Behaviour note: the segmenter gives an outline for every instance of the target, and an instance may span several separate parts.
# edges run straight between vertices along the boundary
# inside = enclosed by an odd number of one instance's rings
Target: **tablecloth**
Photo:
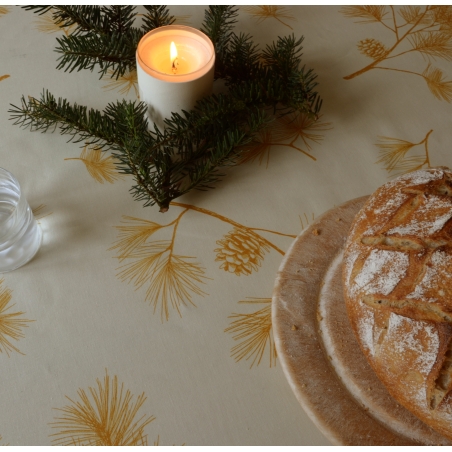
[[[69,73],[57,69],[56,38],[73,30],[54,26],[49,14],[39,16],[16,6],[0,6],[0,165],[16,175],[43,231],[43,245],[33,260],[19,269],[0,276],[0,445],[329,445],[295,398],[278,362],[271,323],[271,300],[274,281],[283,256],[299,232],[323,212],[346,201],[370,193],[396,175],[416,168],[452,165],[449,141],[452,92],[451,7],[431,9],[425,6],[241,6],[235,31],[249,33],[262,48],[284,35],[303,36],[303,64],[315,70],[323,103],[320,118],[316,123],[303,116],[282,118],[261,134],[247,161],[229,170],[223,181],[207,192],[192,192],[176,200],[165,214],[134,200],[129,192],[133,179],[118,173],[111,156],[92,147],[67,142],[67,135],[26,131],[12,124],[8,109],[19,104],[22,95],[37,97],[45,89],[72,102],[101,110],[111,101],[138,98],[135,72],[116,80],[87,71]],[[199,28],[203,20],[204,6],[170,6],[179,23]]]

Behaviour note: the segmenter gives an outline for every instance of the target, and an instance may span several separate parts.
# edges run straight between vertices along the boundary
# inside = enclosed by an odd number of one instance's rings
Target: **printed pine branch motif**
[[[175,19],[174,24],[183,25],[191,25],[191,19],[192,15],[175,15],[174,18]]]
[[[5,15],[9,13],[10,11],[10,7],[6,6],[0,6],[0,18]]]
[[[311,218],[310,219],[306,213],[303,213],[303,218],[300,214],[299,217],[301,227],[301,231],[303,231],[314,219],[315,218],[314,213],[311,214]]]
[[[9,444],[1,444],[1,446],[9,446]],[[4,440],[3,439],[1,435],[0,436],[0,441]]]
[[[390,34],[390,44],[386,45],[374,38],[369,38],[362,40],[358,43],[358,51],[373,61],[361,69],[343,78],[349,80],[371,70],[377,69],[409,74],[418,76],[423,78],[432,94],[439,100],[452,101],[452,81],[446,79],[442,70],[432,66],[432,61],[439,59],[452,61],[452,6],[372,6],[347,6],[340,9],[345,16],[354,19],[363,24],[378,23],[382,26],[386,34]],[[394,60],[402,64],[402,56],[410,54],[418,54],[429,63],[423,71],[418,72],[386,65]]]
[[[244,6],[240,8],[242,10],[246,12],[256,19],[258,25],[259,24],[268,19],[275,19],[283,25],[293,30],[293,28],[285,21],[296,21],[295,17],[290,14],[290,10],[286,7],[282,6],[277,6],[263,5],[261,6]]]
[[[118,269],[117,277],[122,281],[133,284],[136,289],[147,286],[145,300],[153,306],[155,312],[160,311],[161,321],[168,321],[171,312],[175,312],[181,317],[181,306],[195,305],[192,297],[207,295],[200,287],[206,282],[205,270],[201,265],[194,261],[194,257],[179,255],[174,253],[178,228],[183,217],[189,212],[206,215],[226,223],[234,228],[216,243],[219,247],[215,249],[216,261],[220,263],[220,269],[238,276],[242,275],[246,276],[259,269],[266,253],[272,249],[283,256],[285,252],[261,234],[265,233],[287,237],[293,240],[297,236],[265,229],[248,227],[215,212],[192,205],[176,202],[170,204],[183,209],[176,219],[166,224],[161,224],[151,221],[133,217],[124,216],[122,225],[115,227],[119,231],[117,240],[109,250],[117,252],[116,257],[122,264]],[[154,239],[156,233],[166,235],[164,239]]]
[[[6,6],[0,6],[0,18],[5,15],[9,13],[10,12],[10,8]],[[10,77],[10,75],[6,74],[4,75],[0,75],[0,82]]]
[[[51,10],[41,15],[37,20],[33,21],[36,25],[37,30],[44,33],[48,34],[57,33],[62,31],[66,36],[70,35],[77,24],[73,24],[69,26],[64,27],[60,27],[60,25],[56,24],[53,18],[52,10]]]
[[[174,252],[176,237],[179,224],[183,216],[189,210],[185,208],[174,221],[163,225],[150,221],[137,218],[124,216],[124,225],[115,227],[119,231],[118,240],[110,250],[116,250],[118,254],[114,256],[121,262],[125,262],[119,269],[118,278],[129,283],[133,283],[136,289],[140,289],[143,285],[147,286],[145,300],[153,306],[155,314],[159,309],[161,321],[169,321],[170,311],[176,311],[181,317],[181,306],[191,305],[196,306],[192,299],[193,295],[202,296],[206,294],[199,286],[205,283],[205,269],[195,261],[193,257],[179,255]],[[159,240],[149,241],[156,232],[168,230],[171,235],[170,240]]]
[[[267,168],[270,160],[270,154],[274,146],[289,148],[297,151],[316,161],[316,159],[311,153],[313,143],[320,144],[324,137],[323,133],[332,128],[331,123],[323,122],[319,119],[315,120],[307,115],[300,113],[294,113],[277,119],[273,122],[265,129],[260,132],[255,140],[244,148],[244,153],[238,163],[244,163],[258,161],[261,165],[265,160]],[[300,141],[305,149],[297,145]]]
[[[271,310],[271,298],[257,298],[240,301],[241,304],[262,305],[265,306],[251,313],[245,314],[233,313],[229,318],[233,320],[228,328],[225,329],[225,332],[233,334],[233,339],[238,342],[231,350],[231,355],[237,363],[243,359],[251,362],[250,368],[261,363],[265,353],[267,351],[269,366],[272,367],[276,365],[277,354],[272,331]]]
[[[124,388],[124,383],[119,384],[116,374],[111,380],[107,372],[102,382],[97,378],[97,387],[89,387],[87,391],[79,389],[77,393],[79,400],[74,400],[66,396],[70,403],[62,408],[56,408],[61,414],[49,425],[58,432],[51,434],[53,444],[63,446],[77,445],[84,446],[148,446],[145,429],[156,417],[138,413],[146,400],[144,393],[135,398],[132,393]]]
[[[45,211],[47,206],[44,204],[40,204],[40,205],[32,209],[32,212],[35,218],[38,222],[39,223],[41,219],[42,219],[52,214],[54,212],[47,212]]]
[[[5,352],[8,356],[14,351],[23,354],[11,341],[12,340],[17,341],[25,337],[22,331],[22,329],[28,326],[27,324],[33,320],[23,319],[24,312],[13,312],[9,311],[14,307],[14,304],[10,304],[12,297],[12,291],[6,287],[3,286],[4,280],[0,279],[0,351],[1,353]]]
[[[397,176],[426,167],[431,168],[428,145],[429,138],[433,130],[430,130],[422,141],[415,143],[405,140],[394,138],[384,137],[380,137],[380,141],[375,145],[379,148],[380,158],[376,163],[383,163],[385,170],[392,175]]]
[[[107,91],[113,90],[117,90],[119,94],[121,94],[125,96],[129,94],[132,89],[137,99],[139,99],[138,83],[137,78],[137,74],[136,70],[127,70],[124,75],[116,79],[113,70],[108,70],[106,74],[103,78],[109,79],[107,84],[103,86],[103,89]]]
[[[86,145],[83,149],[79,158],[67,158],[64,160],[81,160],[85,165],[90,175],[97,181],[102,184],[105,182],[114,183],[115,181],[124,179],[124,175],[118,172],[116,167],[115,160],[112,156],[105,156],[105,154],[102,150],[95,146],[90,146]]]
[[[214,250],[217,256],[215,260],[221,262],[220,268],[228,272],[233,273],[238,276],[242,274],[249,275],[254,271],[258,271],[265,253],[269,251],[269,247],[265,241],[256,233],[251,229],[244,227],[234,227],[232,231],[228,233],[225,237],[217,242],[220,247]]]

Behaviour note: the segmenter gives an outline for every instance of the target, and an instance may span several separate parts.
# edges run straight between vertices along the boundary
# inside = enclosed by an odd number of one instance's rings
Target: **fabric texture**
[[[0,445],[329,445],[328,439],[316,428],[293,395],[276,356],[271,321],[271,300],[274,281],[282,258],[299,232],[323,212],[348,200],[369,194],[396,175],[419,167],[452,166],[449,146],[452,81],[450,10],[433,16],[422,7],[359,7],[253,6],[240,8],[236,32],[250,33],[261,48],[284,35],[304,36],[303,63],[317,72],[323,106],[317,123],[303,116],[290,116],[277,121],[261,136],[246,161],[231,169],[214,191],[189,193],[173,202],[166,214],[135,201],[130,194],[131,178],[117,173],[112,157],[92,147],[71,143],[57,132],[41,134],[13,126],[8,111],[10,104],[19,105],[21,95],[38,97],[44,89],[75,103],[99,109],[116,100],[138,98],[135,72],[116,80],[87,71],[69,73],[57,69],[56,38],[72,31],[55,27],[49,15],[39,16],[15,6],[0,6],[0,165],[16,175],[44,233],[42,248],[32,261],[19,269],[1,276],[0,291]],[[204,15],[204,7],[175,6],[170,8],[179,23],[199,28]],[[431,42],[416,30],[428,27]]]

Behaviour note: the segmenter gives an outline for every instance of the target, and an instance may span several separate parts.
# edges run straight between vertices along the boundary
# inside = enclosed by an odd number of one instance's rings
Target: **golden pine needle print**
[[[124,217],[126,225],[116,227],[119,231],[118,239],[109,250],[117,250],[116,258],[125,262],[118,270],[118,278],[123,281],[132,282],[138,290],[146,283],[147,287],[145,300],[152,304],[155,312],[160,310],[161,321],[168,321],[171,310],[177,312],[181,316],[180,306],[195,305],[192,299],[193,295],[202,296],[206,294],[199,286],[205,282],[205,269],[193,261],[193,257],[178,255],[174,253],[174,249],[178,225],[181,219],[189,209],[185,209],[175,220],[165,225],[160,225],[154,222],[131,217]],[[157,231],[172,227],[171,240],[161,240],[149,241],[150,237]]]
[[[442,70],[431,66],[431,62],[436,59],[452,61],[452,6],[348,6],[341,8],[341,12],[347,17],[355,19],[364,24],[379,23],[391,37],[391,45],[385,45],[380,41],[374,38],[367,38],[358,42],[358,50],[364,55],[372,59],[371,63],[359,70],[343,78],[349,80],[371,70],[377,69],[415,75],[423,78],[429,90],[437,99],[452,102],[452,81],[446,79]],[[406,54],[418,54],[428,61],[427,67],[422,71],[414,71],[391,66],[384,66],[383,63],[390,63]]]
[[[433,130],[430,130],[422,141],[415,143],[400,139],[385,137],[380,137],[380,141],[375,145],[379,148],[380,154],[380,158],[376,163],[383,163],[386,170],[396,176],[413,171],[418,170],[424,167],[431,168],[430,162],[428,144],[428,140]],[[421,153],[416,149],[416,153],[412,150],[419,147],[421,148]]]
[[[205,270],[198,263],[191,261],[192,257],[176,255],[172,253],[172,242],[155,242],[150,245],[141,247],[140,251],[131,254],[127,257],[135,260],[131,263],[124,265],[118,275],[121,280],[132,282],[139,289],[144,283],[149,283],[145,300],[150,302],[154,308],[154,314],[160,306],[161,321],[169,320],[170,308],[175,311],[181,316],[180,306],[195,305],[192,299],[192,294],[205,295],[198,285],[203,283]]]
[[[71,25],[66,27],[61,27],[54,21],[52,11],[49,11],[42,15],[35,21],[36,27],[41,32],[49,34],[54,33],[60,32],[62,31],[66,36],[70,35],[74,28],[75,28],[76,24]]]
[[[299,218],[301,226],[301,230],[305,229],[314,219],[314,214],[313,212],[311,218],[308,217],[306,213],[303,213],[304,218],[303,219],[301,215],[299,215]]]
[[[118,172],[116,166],[114,157],[110,156],[103,156],[103,151],[97,147],[91,147],[86,145],[83,149],[79,158],[67,158],[64,160],[81,160],[85,165],[90,175],[97,181],[103,184],[105,180],[106,182],[113,183],[117,180],[124,179],[124,175]]]
[[[190,15],[177,15],[173,17],[175,18],[175,20],[174,24],[183,25],[189,25],[191,24],[191,20],[190,20],[192,16]]]
[[[439,100],[443,99],[450,103],[452,100],[452,81],[448,81],[444,79],[444,74],[440,69],[431,67],[430,63],[424,71],[422,75],[428,86],[432,94]]]
[[[293,28],[287,23],[284,21],[295,21],[295,17],[290,14],[288,8],[282,6],[278,6],[265,5],[261,6],[247,6],[241,7],[242,10],[250,14],[256,19],[258,24],[262,23],[266,19],[272,18],[276,20],[285,26],[293,30]]]
[[[112,90],[118,90],[118,93],[124,95],[128,95],[132,89],[136,97],[139,98],[137,75],[136,70],[126,71],[124,75],[118,78],[112,78],[113,74],[113,70],[108,70],[104,78],[110,78],[107,84],[102,87],[107,91]]]
[[[206,282],[205,269],[199,264],[193,261],[194,257],[178,255],[174,251],[179,224],[184,215],[190,211],[206,215],[232,225],[233,230],[216,243],[221,247],[215,249],[217,260],[221,262],[220,268],[236,275],[248,275],[259,268],[266,252],[273,249],[283,256],[285,252],[263,236],[261,232],[287,237],[293,239],[297,236],[265,229],[247,227],[215,212],[196,206],[172,201],[171,205],[184,208],[178,217],[169,223],[163,224],[133,217],[123,216],[123,224],[115,227],[119,232],[118,238],[109,250],[116,251],[116,258],[123,263],[118,269],[117,277],[122,281],[133,284],[137,290],[147,285],[145,300],[154,306],[154,313],[159,310],[162,321],[169,320],[171,311],[176,311],[181,316],[180,306],[195,305],[192,295],[201,296],[206,295],[200,286]],[[170,239],[149,240],[156,234],[167,234],[172,234]]]
[[[293,146],[296,141],[301,139],[308,151],[312,150],[311,142],[313,143],[320,144],[324,137],[322,133],[332,129],[331,123],[319,121],[322,116],[316,119],[310,117],[302,113],[294,113],[277,119],[272,130],[274,136],[277,141],[290,141],[289,146]],[[300,152],[307,153],[304,151],[300,150]]]
[[[151,221],[128,216],[123,216],[123,220],[124,225],[115,227],[119,231],[117,243],[108,250],[118,250],[119,253],[117,257],[120,260],[127,258],[134,250],[139,248],[144,245],[153,234],[163,227],[167,227]]]
[[[107,372],[102,383],[98,378],[96,387],[89,387],[87,392],[80,388],[77,392],[79,400],[75,401],[68,397],[70,404],[57,410],[63,414],[55,418],[56,420],[50,424],[57,432],[51,435],[53,444],[64,446],[69,445],[98,446],[132,446],[147,445],[147,435],[143,432],[146,426],[155,420],[155,416],[137,415],[146,399],[144,392],[135,399],[131,392],[124,389],[124,384],[119,385],[117,375],[111,381]]]
[[[32,209],[33,214],[37,221],[38,221],[52,214],[52,212],[45,212],[46,205],[45,204],[41,204],[35,208]]]
[[[29,325],[26,324],[33,321],[20,318],[26,313],[22,312],[9,312],[14,305],[15,304],[10,304],[12,297],[12,292],[9,288],[3,287],[4,280],[0,280],[0,352],[4,352],[9,356],[10,352],[15,351],[22,354],[18,348],[10,341],[12,339],[16,341],[25,337],[21,330]]]
[[[239,240],[237,236],[239,250],[240,248],[240,244],[247,242],[248,249],[252,249],[256,250],[255,240],[259,243],[258,251],[262,259],[267,248],[272,248],[284,257],[284,251],[279,248],[273,243],[262,236],[261,232],[278,235],[294,239],[297,235],[286,234],[268,229],[256,228],[252,228],[239,223],[216,212],[199,207],[174,201],[172,201],[171,205],[185,208],[187,210],[191,210],[210,216],[233,226],[234,230],[226,235],[223,239],[216,243],[223,248],[217,248],[214,252],[224,254],[225,257],[228,252],[222,253],[222,249],[226,250],[227,243],[234,243],[227,241],[232,237],[234,237],[237,231],[243,236]],[[229,271],[229,265],[227,270],[222,263],[221,267],[226,271]],[[247,268],[258,269],[254,265]],[[240,272],[240,274],[250,274],[246,272]],[[221,258],[218,260],[222,261],[225,259]],[[247,241],[252,238],[251,242]],[[237,274],[235,271],[230,272]],[[239,259],[243,258],[241,255]],[[255,243],[252,245],[249,243]]]
[[[0,76],[0,81],[2,81],[10,77],[10,75],[4,75]]]
[[[2,16],[8,14],[10,12],[10,8],[6,6],[0,6],[0,19],[1,17]]]
[[[266,160],[266,168],[269,165],[271,148],[273,144],[273,140],[270,128],[265,129],[260,131],[251,143],[243,147],[243,154],[239,157],[238,164],[255,162],[257,160],[261,164]]]
[[[359,19],[358,22],[363,23],[368,23],[383,22],[383,20],[388,14],[387,6],[368,5],[366,6],[347,6],[342,8],[341,12],[347,17],[355,19]]]
[[[276,360],[277,354],[273,337],[271,315],[271,298],[256,299],[247,300],[241,301],[238,303],[266,305],[262,308],[249,314],[239,314],[235,313],[228,317],[234,319],[225,331],[232,334],[235,341],[240,341],[231,350],[231,355],[237,362],[243,359],[252,361],[250,367],[260,364],[266,350],[268,350],[269,366],[272,367],[276,365]]]
[[[305,155],[315,161],[317,159],[309,153],[312,151],[312,143],[318,144],[324,139],[323,132],[331,129],[332,124],[313,119],[302,113],[294,113],[278,119],[271,123],[267,128],[260,132],[255,140],[243,148],[244,153],[238,163],[243,163],[252,162],[258,160],[261,165],[265,159],[268,168],[270,157],[270,152],[273,146],[286,147],[293,149]],[[295,144],[301,140],[307,150],[305,150]]]

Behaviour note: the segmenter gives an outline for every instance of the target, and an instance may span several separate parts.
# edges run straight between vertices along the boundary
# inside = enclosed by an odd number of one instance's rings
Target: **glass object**
[[[0,167],[0,273],[11,271],[25,264],[32,259],[39,249],[42,241],[42,233],[22,192],[18,181],[11,173]]]

